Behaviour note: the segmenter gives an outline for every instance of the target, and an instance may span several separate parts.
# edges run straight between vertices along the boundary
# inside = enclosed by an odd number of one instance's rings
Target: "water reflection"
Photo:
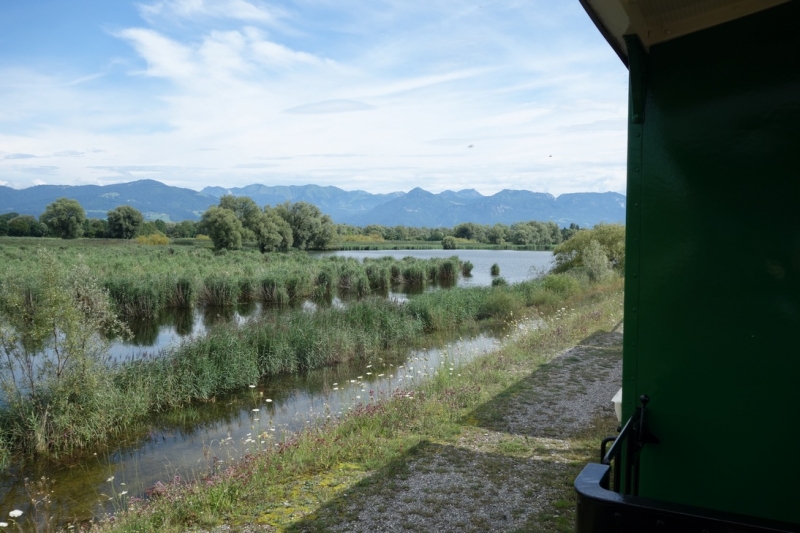
[[[24,478],[36,480],[46,477],[50,483],[52,507],[48,513],[62,523],[96,517],[122,507],[124,497],[143,495],[158,482],[168,482],[178,476],[181,480],[194,479],[206,472],[213,461],[227,462],[247,453],[274,446],[289,434],[320,418],[341,416],[358,404],[386,397],[398,388],[412,390],[418,381],[439,372],[450,372],[453,365],[493,349],[497,345],[496,331],[477,332],[460,339],[442,337],[425,339],[426,345],[411,349],[398,349],[377,354],[369,359],[316,370],[308,373],[272,377],[236,394],[190,405],[181,409],[162,414],[152,420],[146,431],[95,455],[73,456],[67,462],[23,461],[0,477],[0,515],[6,515],[11,509],[21,509],[30,515],[33,509]]]

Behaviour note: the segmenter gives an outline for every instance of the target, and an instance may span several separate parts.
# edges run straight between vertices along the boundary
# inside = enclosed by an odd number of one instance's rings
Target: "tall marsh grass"
[[[356,259],[339,257],[313,258],[303,253],[261,254],[251,249],[215,255],[210,249],[191,247],[150,247],[120,244],[102,246],[72,247],[53,247],[59,263],[67,267],[84,263],[109,294],[119,314],[127,318],[155,318],[165,309],[191,308],[196,304],[218,307],[234,306],[241,303],[259,301],[264,303],[282,305],[294,300],[329,298],[334,292],[365,296],[375,291],[383,293],[399,283],[420,288],[432,283],[454,282],[465,268],[456,257],[424,260],[409,258],[398,260],[388,257],[360,262]],[[7,268],[0,276],[12,275],[17,279],[29,279],[35,263],[35,248],[0,249],[0,257]]]

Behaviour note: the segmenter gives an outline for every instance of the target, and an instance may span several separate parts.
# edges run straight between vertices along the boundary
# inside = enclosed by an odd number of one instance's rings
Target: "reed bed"
[[[398,260],[388,257],[360,262],[356,259],[339,257],[313,258],[304,253],[262,254],[252,250],[244,250],[232,253],[216,254],[205,248],[131,246],[127,245],[107,245],[82,248],[74,246],[51,247],[61,264],[67,267],[85,263],[99,282],[109,293],[118,313],[125,318],[155,318],[166,309],[188,309],[198,304],[213,307],[230,307],[244,303],[257,302],[274,305],[285,305],[293,300],[326,299],[336,292],[364,297],[374,292],[383,293],[400,284],[423,288],[429,284],[455,282],[462,271],[469,271],[472,265],[462,264],[457,257],[424,260],[411,258]],[[37,247],[20,246],[0,248],[0,261],[7,275],[20,279],[32,276]]]
[[[221,394],[246,387],[265,376],[293,373],[368,357],[391,346],[407,343],[427,332],[454,331],[468,324],[485,319],[507,319],[515,314],[520,315],[525,307],[534,306],[541,312],[552,312],[562,300],[584,290],[580,282],[564,281],[569,275],[557,275],[500,288],[457,288],[418,295],[404,305],[375,296],[350,303],[344,308],[322,308],[312,313],[297,310],[269,313],[242,325],[224,324],[158,357],[131,361],[114,368],[114,384],[125,393],[147,398],[149,412],[165,410],[196,401],[207,401]]]

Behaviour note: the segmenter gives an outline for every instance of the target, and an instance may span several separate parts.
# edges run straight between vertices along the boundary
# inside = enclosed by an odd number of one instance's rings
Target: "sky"
[[[423,188],[431,192],[468,189],[490,195],[507,188],[551,193],[625,191],[627,71],[576,0],[417,1],[399,0],[154,0],[141,2],[82,0],[0,0],[0,184],[18,189],[43,184],[64,185],[107,184],[152,179],[180,187],[319,184],[378,193]]]

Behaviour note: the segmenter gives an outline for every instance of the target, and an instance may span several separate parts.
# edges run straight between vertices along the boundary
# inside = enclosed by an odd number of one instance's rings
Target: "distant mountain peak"
[[[302,201],[316,205],[336,222],[364,226],[371,224],[440,227],[451,227],[464,222],[487,224],[520,222],[529,220],[554,221],[563,227],[575,222],[582,226],[592,226],[599,222],[624,222],[626,197],[617,193],[567,193],[557,198],[550,194],[521,190],[506,189],[487,197],[474,189],[448,190],[435,194],[420,187],[404,192],[373,194],[362,190],[348,191],[334,186],[253,184],[242,187],[209,186],[199,191],[166,185],[150,178],[126,183],[109,185],[64,186],[42,185],[19,190],[0,186],[0,213],[14,211],[39,217],[48,204],[63,196],[78,200],[87,212],[98,217],[121,204],[133,205],[151,218],[155,216],[173,221],[196,220],[209,207],[218,203],[219,198],[227,194],[250,197],[260,206]]]

